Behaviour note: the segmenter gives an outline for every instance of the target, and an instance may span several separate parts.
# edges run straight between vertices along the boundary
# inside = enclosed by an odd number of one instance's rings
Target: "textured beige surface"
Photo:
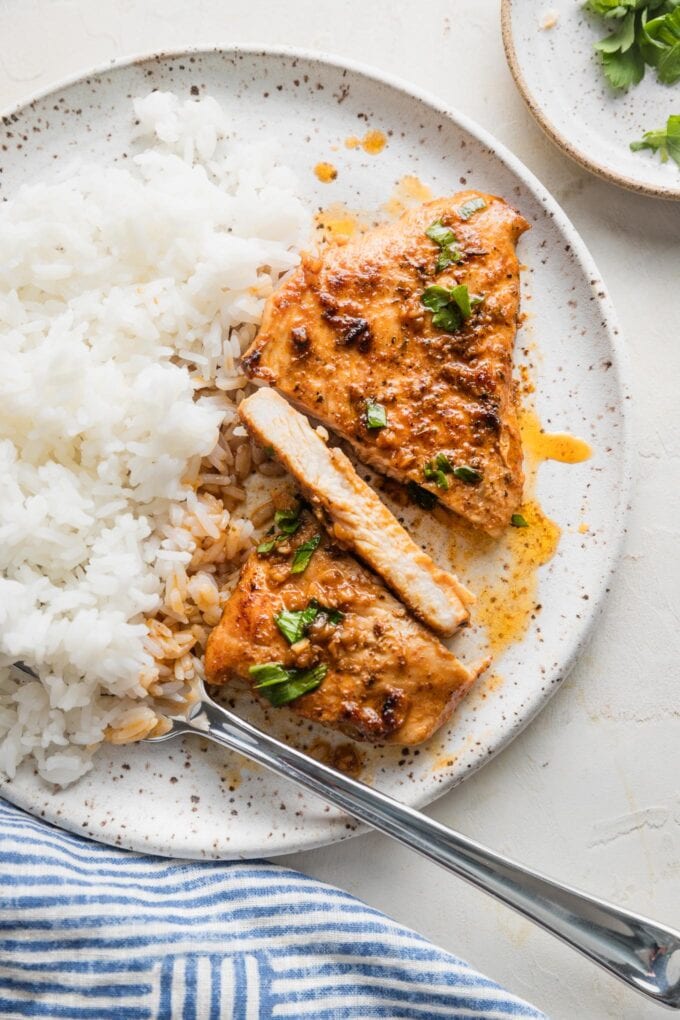
[[[680,796],[678,785],[680,631],[678,613],[680,490],[680,406],[676,390],[680,372],[680,206],[637,197],[602,183],[565,160],[540,133],[515,90],[503,59],[497,5],[493,0],[430,0],[426,10],[408,0],[291,0],[287,3],[156,0],[0,0],[0,106],[6,106],[63,77],[121,55],[177,46],[247,43],[309,47],[364,61],[415,83],[463,110],[509,145],[555,194],[590,247],[614,299],[631,350],[638,426],[636,481],[626,552],[602,623],[570,679],[533,724],[498,759],[431,809],[435,816],[535,867],[676,925],[680,914]],[[292,865],[342,886],[460,955],[547,1011],[556,1020],[603,1018],[642,1020],[664,1015],[530,924],[379,836],[370,837],[288,859]]]

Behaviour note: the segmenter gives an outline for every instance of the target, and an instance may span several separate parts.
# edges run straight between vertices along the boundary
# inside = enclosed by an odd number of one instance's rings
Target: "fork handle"
[[[359,820],[388,835],[500,900],[558,937],[645,996],[665,1006],[680,1010],[680,933],[536,873],[492,851],[419,812],[273,738],[206,698],[190,720],[175,725],[180,732],[197,732],[261,764],[281,776],[291,780]]]

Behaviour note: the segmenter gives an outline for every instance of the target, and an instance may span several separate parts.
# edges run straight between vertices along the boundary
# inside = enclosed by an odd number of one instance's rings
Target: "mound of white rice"
[[[156,92],[134,103],[141,154],[117,166],[74,165],[54,183],[26,186],[0,209],[0,769],[11,777],[22,759],[32,755],[43,778],[63,785],[89,769],[92,755],[103,738],[121,742],[146,735],[158,726],[158,709],[182,702],[190,693],[208,628],[220,618],[220,586],[250,544],[254,524],[242,516],[243,480],[261,456],[252,450],[235,414],[245,383],[235,361],[254,335],[264,301],[282,274],[298,263],[297,250],[309,232],[309,215],[295,194],[295,179],[268,144],[247,148],[228,143],[228,116],[213,99],[181,103],[175,96]],[[10,667],[21,660],[41,677],[34,681]]]

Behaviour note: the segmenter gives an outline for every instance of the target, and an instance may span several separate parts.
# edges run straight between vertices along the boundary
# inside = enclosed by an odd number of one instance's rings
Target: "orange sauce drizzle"
[[[523,528],[510,527],[501,540],[502,545],[504,569],[502,574],[480,590],[473,612],[475,620],[484,627],[490,651],[495,655],[524,636],[537,610],[537,569],[549,561],[556,551],[561,534],[559,526],[545,515],[536,501],[530,500],[519,509],[529,527]]]
[[[360,229],[359,220],[356,214],[340,203],[333,203],[325,209],[316,214],[315,220],[320,240],[345,243]]]
[[[544,431],[534,409],[524,407],[519,414],[526,476],[525,501],[518,511],[526,521],[527,527],[509,526],[499,539],[492,539],[456,519],[451,531],[450,554],[452,565],[465,576],[471,574],[470,585],[478,596],[472,611],[472,620],[484,628],[490,653],[495,655],[522,638],[540,609],[537,601],[538,569],[549,561],[556,552],[561,534],[560,527],[544,513],[533,494],[539,465],[547,459],[572,464],[579,463],[591,456],[592,450],[584,440],[566,433],[548,433]],[[492,564],[503,564],[500,573],[485,572],[485,560]],[[585,533],[589,528],[582,524],[578,531]]]
[[[520,414],[520,427],[525,455],[530,457],[539,462],[549,460],[570,464],[580,463],[590,458],[592,454],[592,449],[586,441],[570,434],[561,432],[549,433],[544,431],[534,410],[525,407]]]
[[[328,162],[318,162],[314,168],[314,172],[319,181],[323,183],[329,183],[335,180],[338,175],[338,171],[334,165]]]
[[[382,131],[376,130],[368,130],[362,139],[354,135],[348,136],[345,140],[345,147],[354,150],[360,147],[369,155],[376,155],[383,151],[387,144],[387,137]]]
[[[399,180],[391,197],[384,203],[383,207],[390,217],[399,218],[408,208],[432,199],[432,190],[415,175],[405,175]]]

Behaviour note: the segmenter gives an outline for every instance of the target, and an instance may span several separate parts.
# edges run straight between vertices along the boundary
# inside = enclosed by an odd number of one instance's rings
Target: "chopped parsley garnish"
[[[453,475],[459,480],[469,485],[478,485],[482,478],[481,472],[467,465],[462,465],[453,468]]]
[[[470,316],[474,307],[481,303],[484,299],[482,295],[470,295],[466,284],[460,284],[450,289],[435,285],[428,287],[421,296],[421,303],[432,312],[432,322],[434,326],[450,333],[457,332]]]
[[[385,407],[381,404],[369,398],[366,400],[365,415],[366,427],[374,429],[381,429],[386,427],[388,423]]]
[[[436,243],[440,247],[444,247],[457,241],[456,235],[451,228],[444,225],[441,220],[437,220],[428,227],[425,232],[426,236]]]
[[[319,613],[319,607],[315,602],[311,602],[306,609],[297,611],[284,609],[273,618],[279,630],[291,645],[301,640],[305,635],[307,629],[316,618]]]
[[[410,481],[407,486],[407,490],[411,501],[423,509],[428,510],[432,510],[438,502],[436,497],[433,493],[419,485],[414,481]]]
[[[680,115],[670,115],[667,121],[666,128],[655,131],[649,131],[644,133],[642,140],[631,142],[630,147],[633,152],[647,149],[659,153],[661,162],[666,162],[670,156],[680,167]]]
[[[434,482],[439,489],[448,490],[449,486],[447,475],[451,474],[456,478],[466,484],[475,485],[481,481],[482,477],[481,472],[467,465],[453,466],[446,454],[440,453],[424,465],[423,474],[426,480]]]
[[[440,252],[435,264],[435,272],[439,273],[452,264],[461,262],[464,256],[457,246],[458,240],[452,229],[444,225],[440,220],[436,220],[425,231],[426,236],[439,246]]]
[[[604,74],[612,88],[624,91],[644,78],[646,65],[655,68],[658,80],[670,86],[680,80],[680,7],[676,0],[586,0],[585,8],[614,26],[614,30],[595,44],[595,50],[599,53]]]
[[[314,552],[320,543],[322,535],[318,534],[304,542],[296,549],[291,566],[291,574],[302,573],[308,566]]]
[[[288,703],[317,688],[326,676],[328,668],[324,663],[310,669],[304,670],[284,667],[282,663],[266,663],[249,667],[249,673],[256,681],[255,688],[262,691],[273,706],[278,707]]]
[[[336,609],[328,609],[322,606],[315,600],[311,600],[305,609],[296,611],[284,609],[274,617],[274,621],[280,631],[286,639],[292,645],[301,640],[305,635],[308,629],[315,620],[320,617],[325,617],[331,624],[336,625],[340,624],[344,618],[344,614]]]
[[[270,529],[265,540],[258,545],[256,550],[259,555],[267,555],[272,552],[274,548],[296,532],[301,524],[300,518],[301,506],[297,503],[296,506],[276,511],[274,516],[275,526]]]
[[[529,526],[524,516],[520,513],[514,513],[511,517],[511,525],[516,528],[526,528]]]
[[[458,209],[458,213],[462,220],[467,220],[476,212],[488,206],[486,202],[482,197],[477,197],[466,202]]]
[[[443,490],[448,490],[449,486],[447,475],[453,473],[453,468],[446,454],[440,453],[424,465],[423,470],[424,478],[429,481],[433,481],[437,487]]]

